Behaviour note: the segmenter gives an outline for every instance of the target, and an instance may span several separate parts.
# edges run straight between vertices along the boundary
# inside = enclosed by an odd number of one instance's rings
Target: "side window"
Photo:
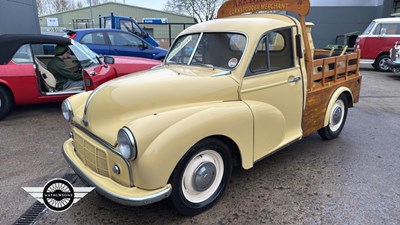
[[[13,62],[18,63],[33,63],[33,59],[31,49],[29,44],[24,44],[26,45],[23,45],[17,50],[12,59]]]
[[[268,41],[267,37],[263,37],[261,41],[259,43],[255,52],[252,60],[249,69],[251,73],[256,73],[261,72],[268,71],[269,67],[269,62],[267,54],[268,54],[267,45]]]
[[[258,45],[256,49],[252,60],[249,67],[248,75],[251,75],[290,68],[294,66],[294,60],[292,40],[292,32],[291,28],[286,28],[286,29],[270,32],[263,36]]]
[[[129,20],[120,20],[120,24],[121,30],[127,31],[133,33],[137,35],[142,36],[142,32],[138,26],[139,25],[137,25],[131,21]]]
[[[133,32],[133,30],[131,22],[126,20],[120,20],[120,26],[121,30],[132,32]]]
[[[380,35],[381,33],[382,24],[378,24],[374,30],[373,33],[373,35]]]
[[[90,44],[105,45],[106,43],[105,38],[103,33],[90,33],[85,35],[84,36],[80,42],[84,44]]]
[[[139,39],[131,35],[124,33],[111,32],[110,31],[109,36],[111,43],[111,45],[122,46],[134,47],[135,48],[143,47],[143,42]]]
[[[399,35],[400,33],[400,24],[391,23],[393,24],[382,24],[381,33],[379,34],[384,35]]]

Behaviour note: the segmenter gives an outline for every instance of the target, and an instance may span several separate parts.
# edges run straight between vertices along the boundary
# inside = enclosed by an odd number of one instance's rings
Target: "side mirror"
[[[148,38],[149,36],[149,35],[147,32],[143,32],[142,38],[143,37],[144,38]]]
[[[115,63],[115,59],[113,57],[109,56],[104,56],[104,63],[107,64],[114,64]]]

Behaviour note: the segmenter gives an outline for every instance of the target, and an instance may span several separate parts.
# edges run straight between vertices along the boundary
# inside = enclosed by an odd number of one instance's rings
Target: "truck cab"
[[[115,14],[111,12],[111,14],[107,16],[103,16],[99,15],[99,24],[100,28],[104,28],[117,29],[124,30],[135,34],[141,37],[147,41],[150,44],[155,47],[159,47],[159,43],[151,36],[132,18],[131,17],[119,16],[113,15]]]

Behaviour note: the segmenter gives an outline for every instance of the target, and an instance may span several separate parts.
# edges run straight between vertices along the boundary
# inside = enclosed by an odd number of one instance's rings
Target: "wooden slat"
[[[315,49],[314,51],[314,55],[329,55],[330,54],[330,50],[319,49]]]
[[[346,80],[351,75],[357,74],[359,70],[359,60],[360,56],[359,52],[346,53],[346,54],[342,56],[336,56],[319,59],[313,60],[312,65],[312,71],[309,84],[310,90],[314,89],[319,86],[332,85],[331,82],[335,83],[342,78]]]
[[[307,93],[307,97],[305,109],[303,113],[302,126],[303,132],[303,136],[307,136],[322,128],[324,124],[324,120],[326,112],[326,109],[328,105],[332,95],[339,87],[346,87],[350,89],[353,95],[354,103],[358,102],[359,98],[359,94],[361,81],[361,77],[358,73],[357,76],[352,76],[347,80],[342,79],[338,79],[336,83],[331,86],[327,86],[318,88]]]

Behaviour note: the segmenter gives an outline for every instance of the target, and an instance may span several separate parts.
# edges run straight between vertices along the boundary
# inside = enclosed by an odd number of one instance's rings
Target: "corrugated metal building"
[[[137,20],[138,23],[155,38],[159,41],[161,46],[165,47],[169,47],[169,28],[168,24],[141,24],[143,18],[167,18],[169,24],[171,22],[171,34],[172,38],[176,37],[185,28],[195,23],[195,19],[192,17],[186,16],[145,8],[113,2],[109,2],[90,7],[86,7],[79,9],[62,12],[39,17],[40,25],[42,32],[53,32],[51,31],[59,32],[66,29],[81,28],[99,27],[99,15],[109,15],[112,11],[115,15],[131,17]]]
[[[313,29],[313,35],[314,43],[317,48],[324,48],[326,45],[335,43],[335,36],[356,31],[362,32],[374,18],[390,17],[393,12],[398,12],[400,7],[399,0],[311,0],[311,6],[310,13],[305,20],[316,23]],[[168,23],[195,23],[194,18],[151,9],[117,3],[110,2],[95,6],[49,15],[40,17],[40,25],[43,31],[50,31],[57,30],[57,27],[50,27],[46,25],[49,18],[57,18],[59,24],[58,29],[69,29],[73,28],[73,21],[79,19],[90,21],[93,17],[94,27],[98,27],[98,15],[109,15],[112,11],[117,15],[134,17],[140,23],[143,18],[168,18]],[[146,24],[143,25],[160,43],[163,47],[168,47],[169,37],[168,25],[152,25]],[[171,35],[174,38],[187,26],[179,25],[173,25]],[[81,28],[92,25],[87,23],[85,24],[79,24]]]

